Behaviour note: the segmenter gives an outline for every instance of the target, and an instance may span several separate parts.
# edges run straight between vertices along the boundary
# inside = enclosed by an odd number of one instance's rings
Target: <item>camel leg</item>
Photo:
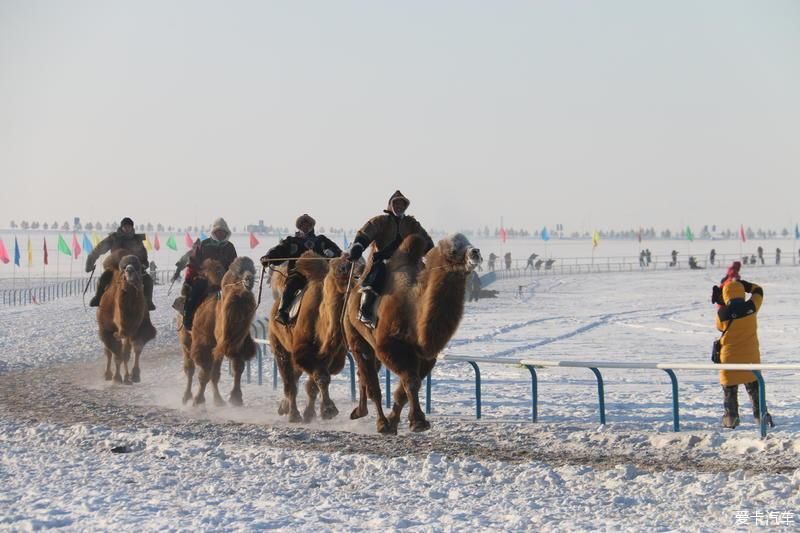
[[[281,415],[288,414],[290,422],[295,423],[303,421],[296,403],[299,376],[294,367],[289,353],[282,348],[274,350],[278,362],[278,366],[284,386],[284,397],[277,412]]]
[[[376,425],[379,433],[384,434],[396,434],[397,430],[396,426],[392,427],[384,414],[382,402],[382,395],[378,375],[378,371],[380,366],[376,359],[372,358],[371,360],[365,361],[364,384],[365,382],[368,397],[372,400],[376,409],[377,418]]]
[[[193,358],[196,366],[199,367],[198,379],[199,385],[198,389],[194,397],[193,406],[197,407],[205,403],[205,390],[212,375],[212,363],[209,357],[202,357],[203,354],[199,354],[193,353],[194,357]]]
[[[401,382],[395,389],[393,396],[394,404],[393,402],[392,411],[388,417],[390,422],[396,425],[399,423],[402,411],[408,401],[405,388]],[[434,360],[424,360],[420,361],[419,370],[419,375],[423,378],[427,377],[432,370],[436,362],[435,358]]]
[[[303,414],[303,421],[307,423],[311,422],[316,416],[315,406],[319,390],[318,389],[318,385],[310,374],[305,384],[305,388],[308,398],[308,402]]]
[[[220,358],[213,361],[211,375],[211,383],[215,406],[220,407],[224,406],[226,403],[220,393],[218,384],[221,376],[221,367],[223,362],[223,358]]]
[[[419,375],[420,363],[419,355],[416,349],[408,343],[398,339],[388,338],[383,341],[379,347],[378,352],[380,360],[386,364],[387,368],[398,376],[410,404],[409,418],[412,431],[424,431],[430,427],[419,405],[418,393],[421,382]],[[398,393],[395,397],[397,408],[387,422],[396,430],[399,419],[399,415],[403,408],[402,395]]]
[[[126,337],[123,341],[122,354],[122,363],[124,371],[123,383],[128,385],[132,384],[129,368],[129,364],[132,347],[131,339]]]
[[[131,374],[131,381],[134,383],[138,383],[141,381],[140,360],[140,356],[142,352],[144,344],[134,341],[133,346],[134,358],[134,362]]]
[[[243,405],[243,396],[241,388],[241,379],[245,366],[245,360],[238,358],[232,360],[232,364],[234,372],[234,384],[230,394],[229,400],[230,404],[237,407]]]
[[[195,370],[195,364],[194,362],[186,351],[184,351],[184,363],[183,367],[187,379],[184,394],[182,399],[182,403],[185,404],[192,398],[192,386],[193,378]]]
[[[353,356],[356,363],[358,379],[359,398],[357,407],[353,409],[350,415],[350,419],[358,419],[368,415],[368,409],[367,402],[369,395],[367,385],[369,368],[374,367],[374,355],[363,345],[360,344],[353,347]]]
[[[113,354],[109,348],[105,347],[104,350],[107,360],[106,370],[104,375],[105,381],[110,381],[113,375],[111,369],[111,365]]]
[[[331,378],[327,370],[319,370],[314,375],[314,381],[321,394],[321,415],[323,420],[328,420],[337,416],[339,412],[335,404],[330,396],[329,389]]]
[[[420,406],[419,397],[419,389],[421,385],[421,380],[416,373],[411,373],[400,378],[405,389],[407,397],[409,401],[409,421],[410,427],[413,432],[419,432],[428,430],[431,424],[425,419],[425,415]]]

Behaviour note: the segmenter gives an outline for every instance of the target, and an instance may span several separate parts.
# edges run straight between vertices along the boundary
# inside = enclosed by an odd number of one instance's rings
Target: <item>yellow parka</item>
[[[727,331],[721,338],[721,363],[760,363],[759,343],[757,333],[757,315],[763,300],[763,290],[760,286],[744,281],[731,280],[723,287],[723,298],[726,305],[719,310],[716,319],[716,326],[719,331]],[[720,371],[720,383],[724,386],[743,384],[752,382],[756,380],[754,373],[747,371]],[[746,293],[750,293],[750,300],[745,300]]]

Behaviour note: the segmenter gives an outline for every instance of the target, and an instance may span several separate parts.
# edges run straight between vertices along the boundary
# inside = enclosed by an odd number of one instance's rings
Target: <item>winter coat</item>
[[[218,218],[213,223],[211,229],[212,236],[216,230],[224,230],[227,236],[222,240],[217,240],[212,237],[207,238],[201,241],[196,240],[191,250],[180,259],[176,264],[178,272],[188,266],[186,277],[186,281],[191,281],[199,272],[203,262],[207,259],[212,259],[220,262],[224,270],[227,270],[232,262],[237,258],[237,253],[234,245],[228,240],[231,234],[229,227],[223,218]]]
[[[716,327],[721,332],[728,328],[726,333],[721,337],[721,363],[747,363],[756,364],[760,363],[759,343],[757,333],[757,315],[763,300],[763,290],[760,286],[744,281],[732,280],[725,284],[723,291],[723,298],[727,305],[719,309],[716,319]],[[743,384],[752,382],[756,380],[754,373],[747,371],[720,371],[720,383],[724,386]],[[745,293],[750,293],[750,299],[745,301]]]
[[[262,259],[299,258],[306,250],[311,250],[321,256],[330,258],[337,257],[342,255],[342,250],[332,241],[324,235],[317,235],[313,232],[300,236],[302,234],[287,237],[280,241],[279,244],[270,249]],[[290,272],[294,271],[296,261],[289,261],[288,270]],[[284,261],[271,263],[274,265],[282,264]]]
[[[390,199],[384,214],[376,216],[367,221],[357,233],[354,243],[358,243],[365,249],[372,244],[373,250],[372,261],[379,259],[383,260],[389,259],[407,236],[414,234],[421,236],[426,242],[425,253],[435,246],[431,238],[418,221],[412,216],[406,215],[399,217],[392,212],[391,205],[396,198],[402,198],[411,203],[398,190]]]
[[[146,237],[142,234],[133,234],[124,233],[120,227],[119,229],[102,240],[98,244],[87,257],[86,263],[87,271],[91,270],[100,256],[107,252],[112,252],[121,249],[125,249],[132,255],[138,257],[142,265],[149,265],[148,254],[143,242]]]

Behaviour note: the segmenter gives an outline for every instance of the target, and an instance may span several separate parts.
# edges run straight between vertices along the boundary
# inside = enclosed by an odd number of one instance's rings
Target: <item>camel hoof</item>
[[[359,407],[357,407],[351,412],[350,417],[350,419],[353,420],[359,419],[367,415],[369,413],[366,409],[362,411]]]
[[[429,430],[431,426],[429,422],[423,419],[424,420],[418,420],[410,423],[410,430],[413,432],[423,432]]]
[[[298,423],[303,422],[304,418],[300,415],[299,411],[295,411],[290,414],[289,418],[289,422],[292,423]]]
[[[280,415],[284,415],[288,414],[290,410],[289,408],[288,401],[284,399],[280,403],[278,409],[278,414]]]
[[[205,398],[200,396],[193,398],[193,407],[199,407],[204,405],[205,403]]]
[[[227,404],[226,403],[224,399],[220,397],[215,397],[214,400],[214,405],[217,407],[223,407]]]
[[[229,402],[232,406],[239,407],[243,406],[243,399],[241,394],[236,395],[238,394],[231,393],[230,397],[229,398]]]
[[[106,381],[110,381],[113,379],[113,375],[111,371],[109,370],[105,372],[104,377]]]
[[[331,402],[330,404],[324,405],[321,408],[321,416],[323,420],[329,420],[337,416],[339,412],[335,405]]]
[[[182,398],[182,402],[184,405],[188,403],[192,398],[192,393],[187,391],[188,392],[185,392]]]
[[[140,383],[141,381],[140,369],[138,368],[134,368],[131,375],[131,381],[134,383]]]
[[[377,425],[378,433],[386,435],[397,435],[397,424],[392,424],[387,420],[383,420],[378,420]]]
[[[117,374],[116,373],[113,377],[113,382],[119,384],[123,383],[123,381],[121,375]]]
[[[130,375],[126,375],[123,381],[124,384],[127,385],[132,385],[133,383]]]
[[[309,423],[314,420],[315,417],[316,419],[316,413],[313,409],[311,410],[305,410],[303,414],[303,422],[305,423]]]

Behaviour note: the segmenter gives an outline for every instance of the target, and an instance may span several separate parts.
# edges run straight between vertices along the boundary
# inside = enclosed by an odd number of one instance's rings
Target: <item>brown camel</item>
[[[367,415],[367,397],[373,400],[378,414],[377,426],[379,433],[396,434],[401,412],[406,402],[410,401],[409,422],[412,431],[424,431],[430,427],[419,404],[419,390],[422,380],[429,374],[436,362],[436,358],[455,332],[463,315],[466,285],[469,274],[482,262],[480,251],[472,247],[465,235],[457,234],[441,241],[425,255],[424,266],[421,260],[424,252],[424,240],[416,235],[407,236],[388,264],[386,289],[378,304],[378,324],[373,331],[358,320],[359,303],[357,298],[349,299],[345,329],[347,340],[358,366],[361,397],[358,405],[350,417],[355,419]],[[381,363],[398,376],[401,381],[393,394],[394,404],[388,419],[383,413],[378,373]]]
[[[119,250],[109,255],[103,262],[104,269],[113,271],[112,281],[102,297],[97,312],[97,318],[100,338],[103,343],[107,361],[105,380],[112,380],[111,365],[112,353],[116,367],[113,376],[113,382],[131,384],[140,381],[141,377],[139,363],[142,350],[145,344],[156,336],[156,331],[151,322],[143,289],[142,266],[137,256],[126,255],[126,250]],[[132,350],[135,357],[132,372],[127,368]],[[124,378],[120,372],[120,365],[124,366]]]
[[[181,329],[181,338],[184,354],[184,368],[187,378],[187,383],[183,398],[185,404],[192,396],[192,383],[195,367],[200,369],[198,377],[199,386],[192,405],[198,406],[205,403],[205,387],[211,382],[215,405],[220,406],[225,404],[218,387],[224,357],[230,358],[234,374],[234,385],[229,398],[232,405],[242,406],[241,377],[247,361],[255,355],[256,347],[250,333],[250,328],[257,304],[252,292],[255,280],[255,268],[251,259],[246,257],[239,257],[232,263],[226,273],[217,260],[204,260],[200,273],[208,282],[208,289],[205,298],[198,307],[193,318],[191,333]]]
[[[290,422],[311,421],[316,415],[315,406],[317,394],[321,394],[321,415],[323,419],[331,419],[339,413],[329,393],[330,376],[337,374],[343,369],[347,350],[342,329],[342,313],[346,291],[352,266],[342,256],[327,262],[311,251],[307,251],[296,262],[296,268],[307,280],[295,322],[285,326],[274,321],[285,282],[285,270],[272,278],[275,301],[270,314],[269,339],[284,385],[284,397],[278,409],[279,415],[288,414]],[[299,378],[304,372],[309,376],[305,387],[308,398],[308,403],[301,418],[296,402]]]

